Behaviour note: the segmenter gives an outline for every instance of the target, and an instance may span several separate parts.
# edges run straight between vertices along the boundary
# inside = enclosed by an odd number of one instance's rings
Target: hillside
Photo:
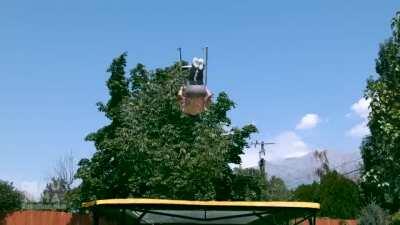
[[[303,156],[288,158],[283,160],[275,161],[267,161],[267,176],[276,176],[282,178],[288,186],[292,188],[297,186],[301,184],[306,184],[311,183],[315,180],[317,180],[317,177],[314,172],[316,168],[318,168],[320,164],[313,156],[313,153],[309,153]],[[358,170],[361,156],[358,151],[355,152],[345,153],[333,151],[328,151],[327,155],[330,163],[330,167],[339,171],[340,172],[345,174],[353,179],[357,179],[359,173],[351,171]]]

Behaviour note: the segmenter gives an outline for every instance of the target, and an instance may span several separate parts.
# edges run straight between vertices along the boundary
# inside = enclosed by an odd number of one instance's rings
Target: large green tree
[[[300,201],[320,202],[321,206],[320,215],[335,218],[347,219],[350,218],[355,218],[358,214],[360,207],[360,199],[358,187],[356,183],[335,171],[333,170],[327,170],[321,176],[320,184],[316,182],[306,185],[299,185],[294,192],[294,199]]]
[[[361,186],[365,197],[368,201],[376,201],[382,206],[393,211],[400,209],[400,102],[400,12],[398,12],[392,22],[392,36],[381,45],[376,64],[376,76],[368,80],[365,94],[371,101],[370,105],[371,111],[368,124],[371,134],[365,138],[362,144],[361,149],[363,161],[363,173]]]
[[[98,103],[99,109],[111,121],[108,125],[87,136],[87,140],[93,141],[97,150],[91,159],[84,159],[80,161],[77,176],[82,180],[80,191],[83,200],[106,198],[143,197],[186,199],[231,199],[235,197],[233,183],[237,182],[236,175],[231,169],[229,164],[240,164],[240,157],[249,137],[257,129],[252,125],[247,125],[241,128],[233,127],[227,114],[235,105],[228,97],[226,93],[221,93],[217,95],[216,99],[205,112],[197,116],[187,116],[181,112],[176,96],[179,89],[188,73],[180,71],[179,64],[152,71],[148,70],[140,63],[130,72],[129,76],[125,76],[126,58],[126,53],[113,60],[108,71],[110,75],[107,85],[111,97],[107,103]]]
[[[73,159],[72,152],[61,157],[56,164],[54,170],[54,174],[46,185],[46,186],[42,193],[41,198],[41,202],[49,204],[50,203],[55,203],[59,204],[64,203],[69,205],[68,198],[66,198],[68,192],[72,190],[72,186],[74,182],[75,168],[76,164]]]
[[[268,198],[267,189],[268,183],[265,175],[260,170],[253,168],[247,168],[243,169],[239,168],[234,168],[234,178],[232,183],[232,187],[233,193],[232,198],[236,200],[265,200]]]
[[[23,194],[14,187],[13,184],[5,181],[0,180],[0,217],[7,213],[11,211],[20,209],[24,198]]]
[[[285,200],[289,200],[291,197],[291,193],[286,186],[285,182],[280,178],[275,176],[272,176],[268,181],[267,186],[267,190],[266,188],[267,194],[267,199],[270,200],[276,200],[274,201],[281,200],[279,201]]]
[[[322,176],[319,190],[320,192],[320,198],[321,208],[320,215],[335,218],[347,219],[354,218],[358,215],[360,207],[360,196],[358,187],[356,183],[340,174],[336,171],[330,171]]]
[[[258,169],[252,168],[247,168],[243,169],[239,168],[234,168],[234,177],[232,185],[233,186],[232,199],[239,200],[269,200],[278,201],[289,200],[291,197],[291,193],[282,179],[274,176],[267,180],[266,174]]]
[[[48,204],[55,203],[60,204],[65,202],[65,196],[66,194],[69,190],[65,181],[65,180],[59,178],[53,177],[49,183],[48,182],[41,196],[41,202]]]
[[[320,196],[320,183],[314,181],[312,184],[303,184],[297,187],[294,192],[293,195],[294,195],[294,199],[300,201],[315,202],[319,202],[321,201]]]

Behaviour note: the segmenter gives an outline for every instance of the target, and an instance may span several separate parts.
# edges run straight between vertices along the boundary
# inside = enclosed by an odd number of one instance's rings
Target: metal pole
[[[181,64],[182,58],[182,48],[179,47],[177,50],[179,51],[179,61]]]
[[[182,72],[182,49],[180,46],[177,50],[179,51],[179,73],[181,76]]]
[[[179,76],[182,76],[182,48],[180,47],[178,48],[179,54]],[[172,93],[172,87],[171,85],[170,90]],[[172,106],[171,104],[171,108],[172,110]],[[184,80],[183,83],[185,82]]]
[[[204,48],[205,52],[205,86],[207,86],[208,69],[208,47],[206,47]]]
[[[316,225],[316,214],[314,214],[313,217],[313,225]]]
[[[127,224],[126,219],[126,210],[124,209],[123,208],[121,212],[122,216],[121,214],[122,218],[122,225],[126,225]]]

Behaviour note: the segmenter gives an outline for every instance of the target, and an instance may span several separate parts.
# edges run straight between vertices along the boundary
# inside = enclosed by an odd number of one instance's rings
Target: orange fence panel
[[[0,225],[90,225],[91,223],[90,217],[87,215],[73,214],[64,212],[50,211],[39,211],[28,210],[24,211],[19,211],[8,214],[5,218],[0,218]]]
[[[323,218],[317,218],[316,221],[316,225],[357,225],[357,220],[352,219],[350,220],[339,219]],[[308,221],[305,221],[301,224],[304,225],[309,225]]]

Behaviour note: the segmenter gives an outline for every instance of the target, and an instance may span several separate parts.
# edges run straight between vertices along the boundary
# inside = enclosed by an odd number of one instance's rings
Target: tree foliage
[[[41,196],[41,202],[48,204],[55,203],[60,204],[65,202],[65,196],[68,191],[69,191],[68,184],[66,181],[60,178],[53,177],[49,183],[47,183],[45,188]]]
[[[294,192],[293,195],[295,200],[301,201],[312,202],[320,202],[320,184],[316,182],[311,183],[313,184],[303,184],[297,187]]]
[[[394,225],[400,225],[400,211],[395,213],[394,213],[391,218],[391,223],[389,224]]]
[[[65,193],[64,200],[65,198],[65,206],[67,211],[70,212],[76,213],[77,212],[81,212],[85,209],[82,209],[81,206],[82,202],[86,199],[82,199],[81,190],[79,186],[74,188],[73,188]]]
[[[321,212],[320,212],[322,216],[328,216],[333,218],[337,218],[346,219],[354,218],[358,215],[360,206],[360,197],[358,187],[353,181],[336,172],[337,171],[331,171],[323,176],[321,179],[320,194]]]
[[[177,93],[187,73],[181,73],[178,64],[152,71],[148,70],[141,63],[131,70],[127,78],[125,74],[126,60],[126,53],[113,60],[108,71],[111,75],[107,82],[110,98],[106,104],[98,103],[99,109],[110,120],[110,124],[87,136],[87,140],[93,141],[97,150],[91,159],[84,159],[80,161],[77,177],[82,179],[80,190],[83,200],[105,198],[146,197],[184,199],[231,199],[235,197],[234,183],[239,181],[228,164],[232,163],[236,164],[240,163],[240,155],[247,144],[247,140],[257,129],[252,125],[247,125],[241,128],[233,127],[227,114],[235,105],[226,93],[220,93],[207,111],[197,116],[187,116],[182,113],[176,99]]]
[[[290,199],[292,194],[288,189],[285,183],[281,178],[274,176],[272,176],[268,181],[267,186],[267,190],[266,188],[267,194],[267,198],[268,200],[277,201],[289,200]]]
[[[368,79],[365,97],[371,100],[370,106],[371,110],[368,126],[371,132],[370,136],[366,137],[362,144],[361,149],[363,160],[363,167],[362,185],[363,193],[368,201],[375,201],[385,208],[395,211],[400,208],[400,164],[399,160],[400,154],[400,12],[398,12],[392,22],[392,36],[380,46],[380,50],[376,62],[376,71],[377,77]]]
[[[47,204],[64,204],[68,206],[72,205],[71,198],[73,195],[72,191],[72,187],[75,180],[75,161],[72,152],[61,157],[57,162],[54,168],[53,176],[47,184],[41,195],[41,202]]]
[[[320,215],[335,218],[347,219],[350,218],[355,218],[358,214],[360,206],[359,192],[358,187],[354,182],[335,171],[329,171],[322,175],[321,178],[320,183],[315,182],[308,185],[300,185],[294,192],[294,199],[301,201],[320,202],[321,206]]]
[[[233,183],[232,184],[233,194],[232,198],[236,200],[266,200],[268,197],[266,190],[268,185],[265,175],[260,170],[252,168],[248,168],[244,169],[235,168],[234,173]]]
[[[14,210],[17,210],[21,208],[22,202],[24,198],[23,194],[14,187],[13,184],[5,181],[0,180],[0,216],[2,216],[5,214]]]
[[[388,225],[389,223],[389,217],[387,213],[380,206],[373,202],[364,207],[361,211],[359,216],[358,223],[358,224],[363,225]]]

